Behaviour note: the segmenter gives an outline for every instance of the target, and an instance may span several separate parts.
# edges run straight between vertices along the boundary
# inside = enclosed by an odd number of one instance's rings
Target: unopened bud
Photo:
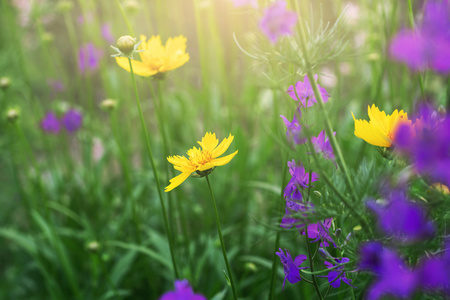
[[[106,99],[101,102],[100,107],[105,110],[111,111],[115,109],[117,106],[117,101],[113,99]]]
[[[313,193],[320,198],[322,198],[322,194],[318,191],[314,191]]]
[[[430,194],[431,190],[433,190],[440,193],[444,195],[449,195],[450,193],[449,188],[445,185],[441,183],[437,182],[433,184],[432,184],[430,188],[429,187],[428,191]]]
[[[247,270],[252,272],[256,272],[258,269],[256,265],[253,263],[249,262],[245,264],[244,267]]]
[[[6,117],[9,122],[14,123],[16,122],[20,115],[20,110],[16,108],[9,108],[6,113]]]
[[[130,55],[133,51],[136,43],[136,38],[134,38],[130,36],[126,35],[128,36],[123,36],[118,39],[117,43],[117,47],[122,53],[126,55]]]
[[[65,0],[63,0],[58,3],[57,8],[60,12],[66,12],[70,11],[73,7],[73,3],[71,1]]]
[[[96,241],[92,241],[90,242],[86,245],[86,249],[94,253],[98,251],[100,247],[100,244]]]
[[[9,77],[1,77],[0,80],[0,88],[3,90],[5,90],[9,88],[11,84],[11,81]]]
[[[132,14],[134,14],[140,11],[141,7],[140,3],[138,1],[132,0],[128,0],[123,3],[123,7],[126,12]]]

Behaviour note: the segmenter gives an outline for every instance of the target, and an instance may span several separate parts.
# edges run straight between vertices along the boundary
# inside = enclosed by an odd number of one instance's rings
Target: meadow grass
[[[319,181],[309,184],[303,196],[314,204],[317,211],[304,217],[311,223],[333,217],[330,233],[340,247],[327,249],[331,256],[350,258],[346,271],[358,270],[358,247],[365,241],[384,238],[375,225],[376,217],[365,208],[366,199],[384,197],[382,188],[388,182],[400,181],[409,162],[385,159],[377,150],[354,135],[353,112],[357,119],[367,119],[366,108],[373,103],[388,114],[396,109],[413,112],[420,99],[433,98],[438,106],[445,107],[448,97],[446,77],[430,71],[412,72],[403,64],[393,61],[388,52],[389,42],[401,28],[414,26],[422,7],[419,3],[394,1],[288,1],[287,5],[299,18],[292,35],[283,37],[273,46],[260,30],[259,21],[264,10],[272,1],[259,1],[259,9],[250,6],[236,7],[228,0],[157,1],[16,1],[0,0],[0,76],[12,80],[9,86],[0,90],[0,226],[0,299],[156,299],[173,288],[174,279],[188,279],[195,292],[214,300],[234,298],[229,284],[231,271],[238,299],[362,299],[373,277],[365,272],[346,272],[356,289],[344,284],[335,290],[324,277],[326,268],[320,260],[319,243],[312,243],[295,228],[285,229],[279,226],[285,212],[283,190],[290,179],[286,161],[303,162],[306,172],[319,174]],[[170,37],[182,35],[187,38],[188,63],[166,73],[163,78],[134,76],[119,66],[111,56],[117,39],[125,34],[140,39],[140,35],[160,35],[163,43]],[[204,178],[189,178],[178,187],[167,193],[162,190],[178,173],[165,157],[186,154],[207,132],[214,132],[220,141],[232,134],[234,139],[225,155],[239,152],[228,164],[218,167]],[[336,160],[325,160],[315,152],[310,140],[301,148],[288,141],[281,114],[291,120],[297,105],[286,92],[287,87],[318,74],[318,83],[328,91],[330,99],[324,103],[316,83],[311,81],[318,103],[302,112],[301,123],[309,138],[326,129]],[[409,185],[410,194],[417,198],[436,199],[428,208],[436,222],[438,236],[415,247],[398,246],[408,263],[414,265],[427,249],[438,250],[446,234],[448,196],[429,191],[429,183],[420,178]],[[303,282],[281,288],[285,276],[276,250],[289,248],[293,257],[307,253],[309,269],[300,272]],[[72,133],[62,129],[56,134],[43,130],[40,125],[48,110],[62,117],[71,108],[82,114],[82,126]],[[90,42],[96,48],[96,65],[80,70],[79,49]],[[102,110],[101,102],[113,98],[118,107]],[[101,32],[104,25],[109,25],[114,40],[109,42]],[[5,116],[11,108],[21,112],[15,121]],[[415,299],[439,299],[440,295],[428,295],[418,292]],[[219,236],[216,230],[216,216],[220,217]],[[226,254],[230,264],[223,262]]]

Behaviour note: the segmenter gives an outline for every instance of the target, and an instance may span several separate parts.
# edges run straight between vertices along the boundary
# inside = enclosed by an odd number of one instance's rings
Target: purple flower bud
[[[297,21],[297,16],[295,12],[286,9],[286,1],[277,1],[269,7],[264,10],[263,15],[260,22],[260,28],[263,33],[268,37],[272,44],[275,44],[280,36],[287,35],[292,35],[292,29],[295,25]]]
[[[41,128],[46,132],[55,134],[59,133],[60,129],[60,122],[57,117],[53,112],[48,112],[44,118],[41,122]]]
[[[68,132],[72,133],[76,131],[80,128],[82,124],[83,118],[80,112],[76,110],[72,109],[68,110],[62,119],[62,122],[64,126]]]
[[[313,89],[309,80],[307,74],[304,78],[304,82],[298,81],[295,86],[295,90],[293,86],[289,87],[287,91],[288,95],[295,101],[299,101],[302,107],[310,107],[317,103]],[[325,104],[328,101],[329,95],[327,91],[318,84],[319,91]],[[314,75],[314,80],[317,81],[318,75]]]
[[[415,242],[430,237],[434,232],[434,227],[432,223],[427,220],[423,208],[417,204],[408,200],[402,192],[393,192],[390,197],[389,202],[384,206],[380,205],[373,201],[369,201],[365,204],[378,215],[378,224],[381,229],[386,234],[404,242]]]
[[[189,284],[188,280],[184,279],[185,280],[175,280],[175,291],[170,291],[161,296],[159,300],[177,300],[181,299],[186,300],[207,300],[205,299],[207,298],[200,294],[194,294],[192,288]]]

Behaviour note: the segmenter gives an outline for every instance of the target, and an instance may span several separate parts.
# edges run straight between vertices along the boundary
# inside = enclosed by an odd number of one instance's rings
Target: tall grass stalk
[[[169,225],[165,206],[160,182],[159,177],[154,160],[150,142],[147,128],[142,111],[138,92],[132,65],[130,57],[128,59],[130,68],[130,72],[135,93],[136,104],[138,108],[140,116],[141,125],[143,129],[146,140],[146,146],[147,152],[152,168],[154,177],[155,177],[156,186],[161,206],[162,213],[163,215],[165,228],[168,238],[169,245],[171,256],[172,263],[176,279],[179,278],[178,270],[176,265],[174,252],[173,241]]]
[[[276,270],[277,266],[278,256],[275,254],[279,247],[279,243],[281,232],[282,231],[278,230],[276,235],[272,260],[271,276],[268,300],[274,299],[274,293],[275,295],[274,289],[276,274],[277,274]],[[286,153],[284,161],[283,174],[280,193],[280,201],[278,201],[276,212],[284,213],[283,207],[284,203],[284,188],[286,184],[286,172],[287,166],[288,154]],[[282,220],[282,215],[279,216],[277,224],[280,224]]]
[[[210,193],[211,199],[213,205],[216,224],[222,250],[222,252],[227,269],[230,282],[234,299],[236,300],[238,299],[236,289],[235,282],[233,278],[233,274],[228,259],[224,240],[222,234],[221,226],[215,199],[211,186],[208,175],[205,176],[207,182]]]
[[[303,53],[305,60],[307,74],[314,92],[315,98],[316,98],[325,120],[325,129],[330,141],[332,147],[337,156],[337,161],[343,172],[345,177],[346,183],[351,193],[353,200],[355,203],[359,202],[359,198],[357,194],[352,180],[340,147],[334,135],[334,131],[332,127],[330,119],[327,111],[321,94],[318,88],[317,82],[314,79],[314,74],[313,74],[309,59],[306,36],[300,12],[299,12],[299,31]]]

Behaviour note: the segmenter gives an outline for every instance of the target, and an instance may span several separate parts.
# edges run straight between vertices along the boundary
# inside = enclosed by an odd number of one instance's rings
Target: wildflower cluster
[[[338,248],[335,240],[330,232],[334,218],[328,218],[314,222],[308,221],[308,216],[315,215],[315,206],[310,197],[310,190],[315,186],[311,183],[319,181],[319,175],[313,171],[306,172],[304,165],[300,161],[298,164],[293,160],[287,163],[291,177],[283,192],[284,199],[286,203],[284,216],[279,226],[288,229],[295,227],[301,235],[305,235],[307,243],[318,243],[317,247],[326,254],[324,264],[330,271],[326,277],[331,287],[336,288],[340,287],[341,281],[351,286],[352,280],[346,277],[346,272],[344,265],[351,261],[346,257],[332,257],[325,248],[329,247]],[[281,116],[287,128],[286,135],[289,141],[295,145],[303,145],[306,149],[311,148],[311,150],[328,160],[334,161],[335,157],[329,140],[322,130],[317,137],[309,135],[309,126],[300,123],[303,109],[306,114],[317,101],[308,76],[304,76],[304,81],[297,82],[295,86],[290,86],[286,93],[293,99],[299,103],[291,123],[285,116]],[[285,278],[292,284],[301,281],[300,270],[309,267],[299,267],[309,256],[311,272],[315,271],[312,266],[313,262],[312,254],[309,245],[307,255],[301,254],[293,260],[287,248],[285,255],[281,249],[276,253],[280,258],[284,268]],[[318,89],[323,102],[327,102],[329,98],[328,92],[318,84]],[[314,272],[312,284],[316,284]],[[319,76],[315,75],[313,80],[317,81]],[[308,130],[301,130],[305,126]],[[313,154],[307,151],[307,155]],[[283,290],[285,285],[284,281]]]
[[[58,118],[56,114],[50,111],[45,116],[42,120],[40,124],[42,129],[43,130],[48,133],[59,134],[61,127],[63,127],[70,133],[74,133],[82,126],[83,118],[82,114],[77,110],[73,109],[69,109],[61,118]]]

